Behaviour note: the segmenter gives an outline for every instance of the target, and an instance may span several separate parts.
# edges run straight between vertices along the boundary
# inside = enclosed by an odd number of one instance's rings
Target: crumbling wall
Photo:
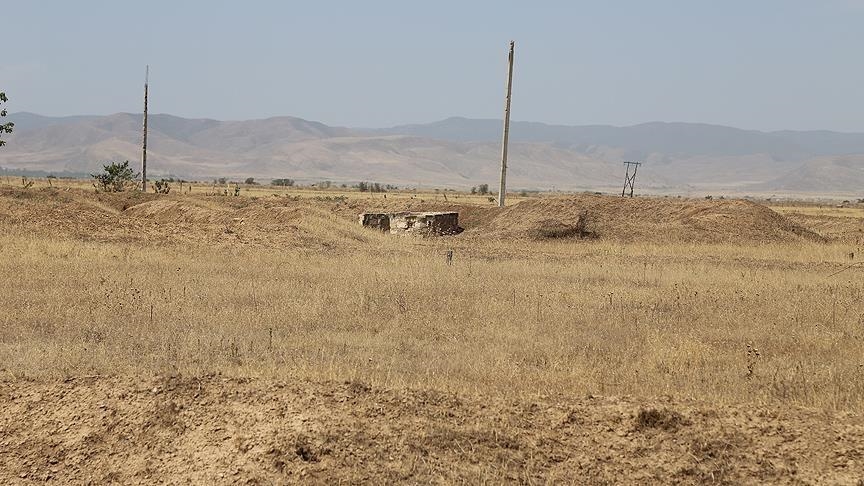
[[[360,216],[360,221],[363,226],[388,231],[393,234],[412,233],[437,236],[444,235],[458,234],[461,230],[458,224],[458,213],[454,212],[399,212],[397,213],[365,213]]]
[[[391,222],[390,214],[386,213],[364,213],[360,215],[360,222],[362,226],[377,229],[383,232],[389,232],[391,229],[390,220]]]
[[[456,234],[459,232],[458,213],[454,212],[448,212],[446,213],[438,213],[427,216],[425,222],[429,231],[437,235],[443,235]]]

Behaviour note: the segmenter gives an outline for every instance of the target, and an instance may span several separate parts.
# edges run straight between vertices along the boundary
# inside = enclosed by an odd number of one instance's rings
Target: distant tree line
[[[399,189],[396,186],[387,184],[388,185],[383,185],[377,182],[367,182],[363,181],[354,186],[357,189],[361,192],[382,193],[391,190]]]
[[[240,183],[233,181],[229,181],[229,179],[225,177],[221,177],[213,179],[213,184],[216,185],[237,184]],[[253,177],[248,177],[244,180],[244,184],[249,185],[256,185],[258,184]]]
[[[488,184],[481,184],[478,186],[472,187],[470,192],[473,196],[475,194],[486,195],[490,193]]]

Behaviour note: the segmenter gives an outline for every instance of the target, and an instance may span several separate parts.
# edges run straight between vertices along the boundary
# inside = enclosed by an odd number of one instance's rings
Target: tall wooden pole
[[[506,183],[506,177],[509,137],[510,113],[512,89],[512,84],[514,57],[514,52],[515,42],[511,40],[509,50],[507,88],[506,92],[504,121],[502,151],[501,171],[498,202],[498,207],[504,207],[505,203]]]
[[[145,73],[144,96],[143,128],[142,160],[142,191],[146,193],[147,187],[147,171],[146,173],[147,165],[146,166],[147,159],[147,146],[148,124],[148,99],[149,69],[149,65],[147,65]]]

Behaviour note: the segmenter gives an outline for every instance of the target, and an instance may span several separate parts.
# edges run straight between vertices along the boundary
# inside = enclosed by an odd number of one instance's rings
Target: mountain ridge
[[[773,192],[785,190],[803,193],[859,193],[864,181],[864,134],[826,131],[757,131],[704,123],[652,122],[623,127],[604,125],[571,126],[519,121],[511,123],[510,187],[530,189],[607,190],[617,187],[623,175],[621,160],[643,160],[638,184],[643,190],[665,192]],[[370,180],[414,186],[464,187],[496,181],[499,163],[501,120],[455,117],[424,124],[413,124],[384,128],[332,127],[323,123],[290,116],[276,116],[263,119],[224,121],[206,118],[185,118],[169,114],[153,114],[149,118],[148,170],[153,177],[170,174],[188,178],[231,177],[282,178],[352,182]],[[129,113],[51,117],[24,112],[11,114],[8,119],[16,123],[15,132],[5,138],[9,144],[0,150],[0,168],[84,173],[98,170],[105,160],[137,160],[140,156],[141,114]]]

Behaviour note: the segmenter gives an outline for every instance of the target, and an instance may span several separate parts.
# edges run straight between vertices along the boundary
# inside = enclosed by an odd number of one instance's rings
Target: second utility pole
[[[506,176],[509,136],[510,113],[512,89],[512,84],[514,57],[514,50],[515,42],[511,40],[509,50],[507,88],[506,93],[503,134],[502,153],[501,172],[498,201],[498,207],[504,207],[505,203],[506,183]]]
[[[147,146],[148,124],[148,95],[149,73],[149,65],[147,65],[145,74],[144,95],[143,129],[142,158],[142,191],[146,193],[147,189],[147,174],[146,170],[147,156]]]

